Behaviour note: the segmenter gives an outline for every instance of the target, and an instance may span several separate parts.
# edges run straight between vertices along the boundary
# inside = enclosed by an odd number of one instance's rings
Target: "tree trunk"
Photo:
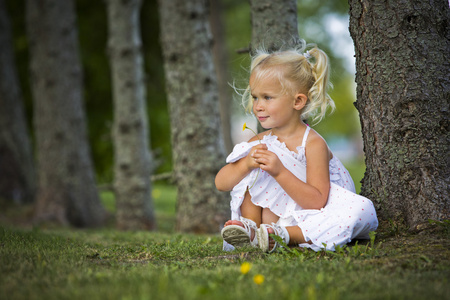
[[[186,232],[217,232],[229,215],[229,200],[225,193],[218,192],[215,187],[214,180],[216,174],[225,161],[225,157],[221,143],[221,129],[217,86],[211,51],[211,38],[208,26],[207,2],[202,0],[177,0],[169,1],[159,0],[162,46],[165,66],[166,86],[170,108],[172,140],[174,164],[174,172],[178,190],[177,219],[177,229]]]
[[[210,0],[210,24],[214,42],[213,45],[213,55],[217,78],[219,94],[220,112],[222,131],[226,153],[230,153],[234,147],[231,134],[231,121],[232,99],[231,89],[229,83],[230,82],[228,66],[228,58],[223,16],[222,0]]]
[[[448,73],[450,68],[449,47],[449,9],[447,0],[425,1],[414,0],[404,1],[396,5],[386,1],[360,1],[350,0],[350,32],[355,43],[356,61],[357,102],[356,106],[360,114],[366,159],[366,171],[362,184],[362,194],[376,201],[380,219],[404,220],[411,230],[430,219],[442,220],[450,218],[449,200],[450,172],[448,154],[449,137],[448,122],[450,78]]]
[[[149,150],[149,143],[145,84],[144,79],[142,50],[139,15],[142,1],[138,0],[123,1],[119,0],[107,0],[108,9],[109,39],[108,46],[112,71],[114,110],[114,138],[115,160],[114,172],[115,176],[114,185],[116,200],[116,208],[117,228],[126,230],[153,229],[155,225],[153,206],[151,195],[151,187],[150,176],[152,172],[152,159]]]
[[[0,108],[0,198],[19,204],[32,202],[34,198],[35,180],[35,172],[31,145],[23,105],[23,100],[15,64],[15,60],[13,52],[10,20],[6,10],[4,1],[0,0]]]
[[[252,29],[251,52],[261,46],[270,51],[278,50],[284,46],[288,46],[297,43],[299,39],[298,31],[297,12],[297,2],[294,0],[281,0],[277,1],[265,0],[250,0]]]
[[[48,0],[27,0],[27,27],[30,51],[30,72],[34,105],[34,123],[36,139],[38,172],[38,188],[35,215],[37,221],[54,221],[61,224],[70,224],[78,227],[95,226],[104,223],[105,213],[98,196],[87,138],[82,92],[82,73],[79,56],[74,3],[70,1]]]

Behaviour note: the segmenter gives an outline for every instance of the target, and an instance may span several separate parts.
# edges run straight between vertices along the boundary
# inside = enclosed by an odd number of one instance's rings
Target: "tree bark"
[[[265,0],[250,0],[251,12],[252,33],[251,42],[251,52],[260,47],[262,47],[269,51],[273,51],[278,50],[285,46],[295,45],[299,41],[297,15],[297,2],[294,0],[281,0],[277,1]]]
[[[105,218],[105,213],[98,196],[87,137],[82,92],[82,72],[79,56],[74,1],[44,0],[27,0],[26,13],[30,52],[30,73],[34,106],[34,124],[36,139],[38,174],[38,188],[35,211],[36,221],[54,221],[61,224],[69,224],[79,227],[96,226],[102,224]]]
[[[450,80],[448,72],[450,68],[449,50],[449,9],[447,0],[420,1],[416,0],[406,0],[394,4],[388,1],[360,1],[350,0],[350,31],[355,44],[356,62],[357,101],[356,106],[360,114],[366,159],[366,172],[362,182],[361,193],[375,201],[381,219],[404,220],[411,230],[430,219],[442,220],[450,218],[449,199],[450,174],[448,150],[449,140],[448,120]]]
[[[229,83],[230,81],[228,66],[228,60],[227,49],[223,16],[223,8],[221,0],[209,0],[210,4],[210,10],[211,12],[209,20],[213,37],[213,49],[212,49],[218,84],[220,109],[220,115],[221,119],[222,131],[226,153],[230,153],[233,148],[233,144],[231,130],[232,93]]]
[[[114,172],[115,176],[114,187],[116,202],[116,210],[117,228],[126,230],[154,229],[155,222],[151,191],[152,158],[149,149],[148,125],[146,103],[146,94],[144,77],[139,15],[142,4],[142,0],[107,0],[109,32],[109,38],[108,47],[112,72],[114,108],[114,138],[115,160]]]
[[[0,108],[0,198],[4,198],[8,202],[13,202],[17,204],[29,203],[34,201],[35,181],[35,174],[31,143],[26,121],[23,104],[23,99],[18,77],[16,70],[14,54],[12,45],[11,26],[4,1],[0,0]]]
[[[225,193],[218,192],[215,187],[214,180],[216,174],[224,163],[225,157],[221,143],[221,130],[217,86],[211,51],[211,37],[208,26],[207,2],[200,0],[177,0],[169,1],[159,0],[161,31],[161,37],[165,68],[166,86],[170,110],[175,179],[178,187],[177,212],[177,229],[186,232],[217,232],[229,215],[229,200]]]

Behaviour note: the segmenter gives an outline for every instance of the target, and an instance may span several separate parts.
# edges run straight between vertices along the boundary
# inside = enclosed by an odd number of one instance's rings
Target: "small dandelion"
[[[256,132],[252,129],[245,124],[247,123],[244,123],[243,126],[243,131],[245,131],[247,129],[251,131],[252,131],[252,132],[258,139],[259,140],[260,140]]]
[[[250,271],[251,267],[251,264],[247,262],[245,262],[241,264],[240,269],[241,273],[245,275],[246,274]]]
[[[253,279],[254,283],[258,285],[261,285],[264,281],[265,278],[264,275],[260,274],[258,274],[254,276]]]

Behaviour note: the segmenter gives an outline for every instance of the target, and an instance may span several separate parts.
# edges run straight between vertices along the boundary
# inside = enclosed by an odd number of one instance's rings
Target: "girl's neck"
[[[284,141],[297,140],[303,135],[306,129],[307,125],[301,121],[300,122],[296,122],[296,124],[294,124],[280,128],[273,128],[271,129],[271,133],[276,136],[277,136],[280,141]]]

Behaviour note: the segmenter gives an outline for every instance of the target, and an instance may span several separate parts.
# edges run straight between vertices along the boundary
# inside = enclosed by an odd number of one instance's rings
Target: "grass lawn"
[[[20,215],[26,214],[26,208],[2,208],[0,216],[0,299],[248,299],[450,299],[450,249],[449,236],[450,228],[448,223],[435,223],[429,230],[414,235],[404,233],[392,222],[383,225],[372,242],[348,246],[336,252],[318,252],[294,249],[268,255],[253,249],[243,249],[233,252],[222,252],[220,235],[195,235],[174,233],[175,193],[173,187],[155,184],[153,193],[159,228],[158,232],[120,232],[110,228],[91,230],[75,230],[67,228],[43,227],[31,227],[18,221]],[[103,193],[102,198],[109,211],[114,212],[114,200],[111,194]]]

